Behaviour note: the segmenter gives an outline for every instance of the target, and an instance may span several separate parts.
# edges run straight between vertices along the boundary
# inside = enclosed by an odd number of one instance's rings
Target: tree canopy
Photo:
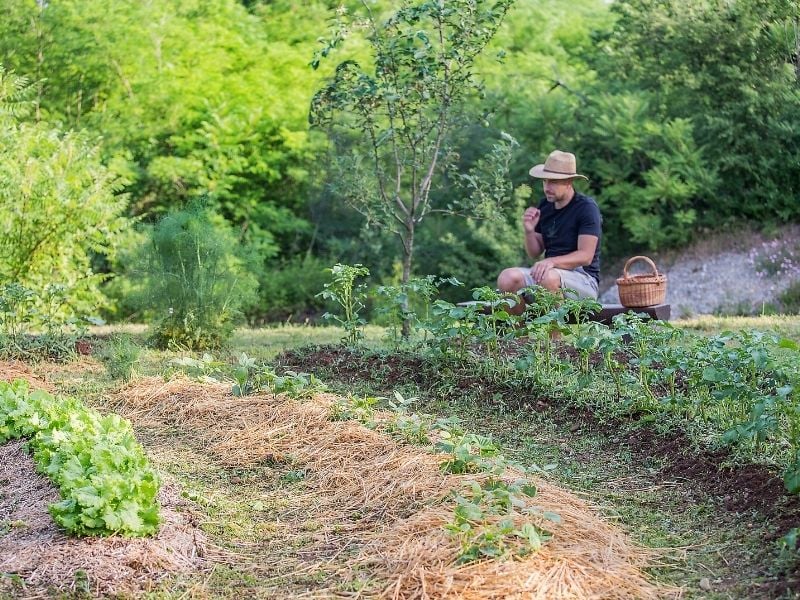
[[[352,192],[376,166],[382,177],[361,188],[363,198],[391,197],[397,173],[390,170],[395,141],[419,139],[418,152],[400,156],[404,194],[417,169],[416,189],[436,202],[413,217],[427,222],[414,236],[415,266],[405,274],[455,276],[474,286],[488,283],[508,260],[523,260],[518,211],[541,193],[528,179],[527,170],[556,147],[574,152],[604,215],[604,253],[618,255],[685,244],[701,229],[739,223],[776,224],[800,218],[800,9],[794,0],[596,0],[515,2],[369,2],[371,30],[344,38],[339,3],[223,0],[96,0],[0,0],[0,58],[8,91],[10,71],[27,79],[24,98],[5,93],[3,163],[6,201],[1,219],[13,223],[13,206],[24,195],[43,208],[51,205],[97,207],[74,217],[118,224],[121,215],[149,223],[198,199],[231,224],[240,242],[258,257],[262,294],[250,317],[279,314],[274,281],[297,282],[296,295],[281,288],[279,297],[300,311],[307,290],[322,282],[321,264],[362,263],[387,284],[403,277],[403,248],[373,226],[377,212],[351,210]],[[467,17],[472,9],[509,11],[508,18],[484,22],[486,29],[445,33],[479,41],[480,53],[449,56],[471,64],[459,75],[472,91],[457,99],[437,82],[438,57],[467,46],[443,43],[422,22],[439,6]],[[80,254],[59,256],[80,272],[88,263],[110,275],[124,273],[100,235],[87,238]],[[469,198],[501,189],[510,202],[494,208],[496,222],[446,220],[444,212],[463,212]],[[520,144],[503,156],[509,174],[500,182],[482,178],[503,131]],[[309,111],[322,126],[322,99],[339,113],[334,127],[309,128]],[[437,106],[449,106],[448,130],[437,145]],[[431,108],[400,124],[391,118],[414,103]],[[372,123],[356,109],[366,101],[383,102]],[[313,95],[338,76],[338,95]],[[432,156],[438,172],[429,180],[423,167]],[[362,2],[344,2],[352,15]],[[41,171],[23,168],[28,160],[40,165]],[[105,238],[124,239],[111,228]],[[383,76],[398,75],[395,85]]]

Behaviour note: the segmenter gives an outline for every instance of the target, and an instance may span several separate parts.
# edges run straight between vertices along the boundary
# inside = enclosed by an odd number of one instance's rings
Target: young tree
[[[411,277],[416,228],[432,211],[487,218],[498,213],[499,204],[510,197],[510,188],[504,177],[515,141],[505,134],[491,153],[466,173],[458,171],[459,155],[448,145],[452,134],[466,122],[462,108],[470,93],[480,88],[474,73],[475,61],[495,34],[513,1],[453,0],[436,0],[421,2],[405,2],[386,18],[373,12],[372,3],[361,1],[361,15],[339,10],[331,34],[312,62],[313,68],[354,31],[365,31],[373,66],[368,70],[352,59],[339,64],[332,79],[312,98],[310,117],[312,125],[327,128],[334,146],[332,163],[335,185],[348,202],[375,224],[398,237],[402,250],[402,283],[407,283]],[[460,199],[442,205],[430,194],[436,174],[453,176],[453,183],[464,188]]]

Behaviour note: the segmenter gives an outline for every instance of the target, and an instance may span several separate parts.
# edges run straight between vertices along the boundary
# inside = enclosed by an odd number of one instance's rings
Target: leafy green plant
[[[42,391],[30,391],[26,381],[17,380],[12,383],[0,382],[0,443],[15,437],[29,437],[29,444],[39,471],[50,477],[59,489],[63,500],[50,506],[49,510],[56,522],[70,532],[79,535],[104,535],[112,533],[134,536],[151,535],[157,531],[159,522],[157,496],[159,484],[158,477],[150,467],[141,447],[136,441],[129,423],[116,415],[102,416],[74,398],[59,398]]]
[[[388,401],[391,412],[390,418],[383,426],[388,433],[405,441],[412,444],[428,444],[430,440],[428,435],[432,422],[432,416],[425,414],[417,414],[410,410],[417,398],[405,398],[396,390],[393,399]]]
[[[456,504],[452,521],[445,525],[445,529],[459,539],[461,548],[457,562],[466,563],[486,558],[497,559],[525,556],[540,549],[545,542],[551,538],[551,534],[532,521],[532,516],[556,522],[560,520],[558,515],[540,510],[527,504],[528,500],[536,496],[537,490],[535,486],[524,481],[509,483],[493,476],[482,483],[472,482],[466,493],[452,492]]]
[[[470,343],[477,334],[478,314],[482,311],[482,306],[476,303],[465,306],[459,306],[438,298],[432,305],[432,318],[427,326],[432,335],[430,342],[442,355],[456,357],[460,362],[465,359]]]
[[[228,366],[226,363],[217,359],[211,354],[206,352],[202,354],[200,358],[196,358],[189,356],[175,358],[170,360],[169,363],[171,369],[177,369],[203,381],[208,381],[217,382],[221,379],[225,379]]]
[[[238,365],[234,368],[234,378],[236,382],[233,388],[234,395],[239,396],[264,391],[274,394],[285,394],[292,398],[301,398],[310,397],[325,390],[326,386],[312,374],[287,370],[280,374],[267,365],[256,365],[254,360],[242,354],[239,359]]]
[[[511,311],[518,304],[518,300],[515,296],[500,292],[488,287],[481,287],[473,290],[473,299],[486,307],[476,313],[477,322],[473,334],[475,340],[483,344],[490,359],[497,368],[500,357],[499,348],[502,341],[516,336],[516,326],[521,321],[520,317],[513,315]]]
[[[324,290],[317,295],[325,299],[333,301],[343,310],[341,315],[325,313],[324,318],[335,321],[341,325],[346,332],[341,342],[354,345],[363,338],[362,326],[367,322],[359,315],[365,306],[366,293],[363,284],[355,285],[355,279],[369,275],[369,270],[359,264],[351,266],[336,263],[331,269],[326,269],[331,275],[332,281],[324,285]]]
[[[47,284],[40,293],[20,283],[11,283],[0,286],[0,351],[5,357],[26,360],[70,360],[76,356],[76,343],[85,334],[85,327],[68,311],[61,310],[62,306],[70,300],[64,286],[57,284]]]
[[[483,471],[492,472],[505,468],[500,448],[494,443],[490,437],[464,432],[459,429],[446,429],[439,431],[439,439],[435,445],[436,449],[450,455],[440,466],[443,471],[454,474],[475,473]]]
[[[463,285],[455,278],[437,278],[432,275],[419,278],[413,278],[405,283],[401,282],[396,285],[380,285],[375,290],[375,294],[382,302],[375,311],[377,315],[384,315],[388,318],[390,329],[390,340],[397,348],[404,339],[400,334],[405,323],[409,329],[409,335],[413,334],[415,328],[423,326],[430,321],[431,300],[438,292],[441,285],[445,283],[455,286]],[[423,314],[417,314],[421,310]]]
[[[239,355],[236,364],[232,365],[219,360],[209,353],[204,353],[200,358],[182,357],[170,360],[171,365],[203,381],[232,381],[232,394],[239,397],[260,392],[266,392],[274,394],[285,394],[293,398],[309,397],[326,389],[325,384],[311,374],[287,370],[280,374],[269,365],[258,365],[255,359],[243,353]]]
[[[171,213],[152,227],[148,241],[136,259],[137,264],[145,265],[139,302],[152,321],[151,337],[156,347],[195,350],[218,348],[225,344],[232,333],[236,319],[255,296],[256,280],[247,264],[248,256],[230,227],[220,218],[198,204],[189,208]]]
[[[358,397],[349,396],[345,398],[338,398],[331,408],[331,419],[335,421],[355,420],[368,427],[375,428],[375,417],[376,405],[384,398],[368,396]]]

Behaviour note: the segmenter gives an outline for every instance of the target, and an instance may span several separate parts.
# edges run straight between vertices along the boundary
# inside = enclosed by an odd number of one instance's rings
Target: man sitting
[[[602,220],[599,208],[594,199],[576,191],[573,186],[573,181],[578,178],[589,179],[577,173],[575,154],[554,150],[543,164],[537,164],[530,171],[530,176],[543,180],[544,197],[537,207],[528,207],[522,216],[526,252],[534,260],[544,252],[544,258],[534,263],[532,267],[513,267],[504,269],[498,277],[497,286],[500,291],[516,293],[524,288],[538,285],[554,292],[567,289],[573,290],[578,297],[597,298],[598,292],[600,259],[599,254]],[[512,311],[518,315],[525,309],[524,299],[520,298],[518,305]]]

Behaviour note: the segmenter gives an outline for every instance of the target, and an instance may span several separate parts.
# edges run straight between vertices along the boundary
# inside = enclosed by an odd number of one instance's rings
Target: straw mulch
[[[173,485],[162,485],[159,497],[163,522],[158,535],[152,538],[92,537],[79,538],[67,536],[55,523],[47,511],[47,506],[60,499],[57,491],[46,478],[36,473],[33,461],[22,449],[23,441],[12,441],[0,446],[0,524],[6,524],[0,530],[0,573],[17,574],[24,580],[24,589],[14,589],[10,579],[0,579],[0,597],[31,598],[51,598],[55,592],[87,591],[97,596],[129,595],[153,589],[162,580],[170,576],[188,575],[204,570],[203,555],[206,543],[202,534],[193,526],[190,512]]]
[[[41,389],[52,393],[56,392],[54,386],[40,376],[34,373],[27,364],[21,361],[0,361],[0,380],[9,381],[17,379],[23,379],[29,382],[31,389]]]
[[[443,473],[439,467],[443,456],[426,452],[421,448],[399,444],[389,437],[352,422],[333,422],[328,419],[334,396],[319,394],[312,400],[296,400],[268,395],[234,398],[228,385],[202,384],[183,379],[144,379],[127,386],[114,396],[109,407],[141,426],[167,424],[192,432],[219,463],[236,468],[283,461],[304,467],[308,474],[305,481],[310,498],[300,499],[310,512],[299,511],[297,519],[320,517],[338,522],[337,529],[323,528],[315,545],[303,549],[305,560],[324,564],[343,580],[356,579],[368,572],[373,586],[365,595],[392,598],[599,598],[616,599],[677,597],[677,590],[658,588],[642,573],[653,554],[634,546],[619,529],[600,518],[587,503],[544,481],[536,481],[539,491],[535,504],[559,514],[562,522],[545,525],[554,535],[541,551],[522,560],[484,561],[467,565],[455,565],[459,545],[441,527],[453,517],[448,492],[482,476],[456,476]],[[335,562],[346,550],[350,559]]]

